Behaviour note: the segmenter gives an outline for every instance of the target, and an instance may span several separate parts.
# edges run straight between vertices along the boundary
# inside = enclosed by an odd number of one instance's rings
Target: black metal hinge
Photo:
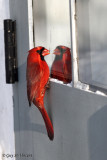
[[[4,34],[5,50],[5,61],[6,77],[6,83],[10,83],[10,84],[14,83],[18,81],[18,75],[17,60],[17,55],[16,40],[16,21],[12,21],[11,19],[8,19],[4,20]]]

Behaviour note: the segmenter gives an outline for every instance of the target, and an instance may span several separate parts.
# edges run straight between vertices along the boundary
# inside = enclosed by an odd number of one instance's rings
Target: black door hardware
[[[16,21],[12,21],[11,19],[8,19],[4,20],[4,34],[5,50],[5,61],[6,77],[6,83],[10,83],[10,84],[14,83],[18,81],[18,75],[17,60],[17,55],[16,40]]]

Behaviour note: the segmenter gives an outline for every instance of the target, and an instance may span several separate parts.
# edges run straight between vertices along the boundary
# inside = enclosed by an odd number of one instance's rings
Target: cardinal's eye
[[[40,53],[39,49],[38,51],[37,49],[37,53]]]

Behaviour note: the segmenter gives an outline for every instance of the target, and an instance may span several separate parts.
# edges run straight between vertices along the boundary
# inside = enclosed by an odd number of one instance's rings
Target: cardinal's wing
[[[39,89],[42,76],[43,73],[42,73],[39,63],[32,63],[34,64],[29,64],[31,65],[27,66],[27,75],[26,73],[27,81],[27,93],[28,97],[29,105],[31,105],[31,101],[32,102],[34,98],[38,97],[40,93],[38,92],[40,92]]]
[[[65,81],[70,82],[71,80],[71,55],[69,54],[64,54],[63,57],[63,69]]]

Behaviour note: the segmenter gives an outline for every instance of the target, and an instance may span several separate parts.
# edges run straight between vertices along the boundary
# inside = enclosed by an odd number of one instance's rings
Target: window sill
[[[94,89],[96,88],[92,89],[93,88],[88,85],[83,83],[82,84],[79,80],[75,85],[74,87],[71,81],[71,83],[65,84],[63,82],[53,78],[50,78],[50,82],[51,82],[61,85],[66,86],[72,88],[72,87],[86,92],[92,93],[97,95],[101,95],[102,96],[107,97],[107,93],[104,92],[99,90],[98,88]]]

